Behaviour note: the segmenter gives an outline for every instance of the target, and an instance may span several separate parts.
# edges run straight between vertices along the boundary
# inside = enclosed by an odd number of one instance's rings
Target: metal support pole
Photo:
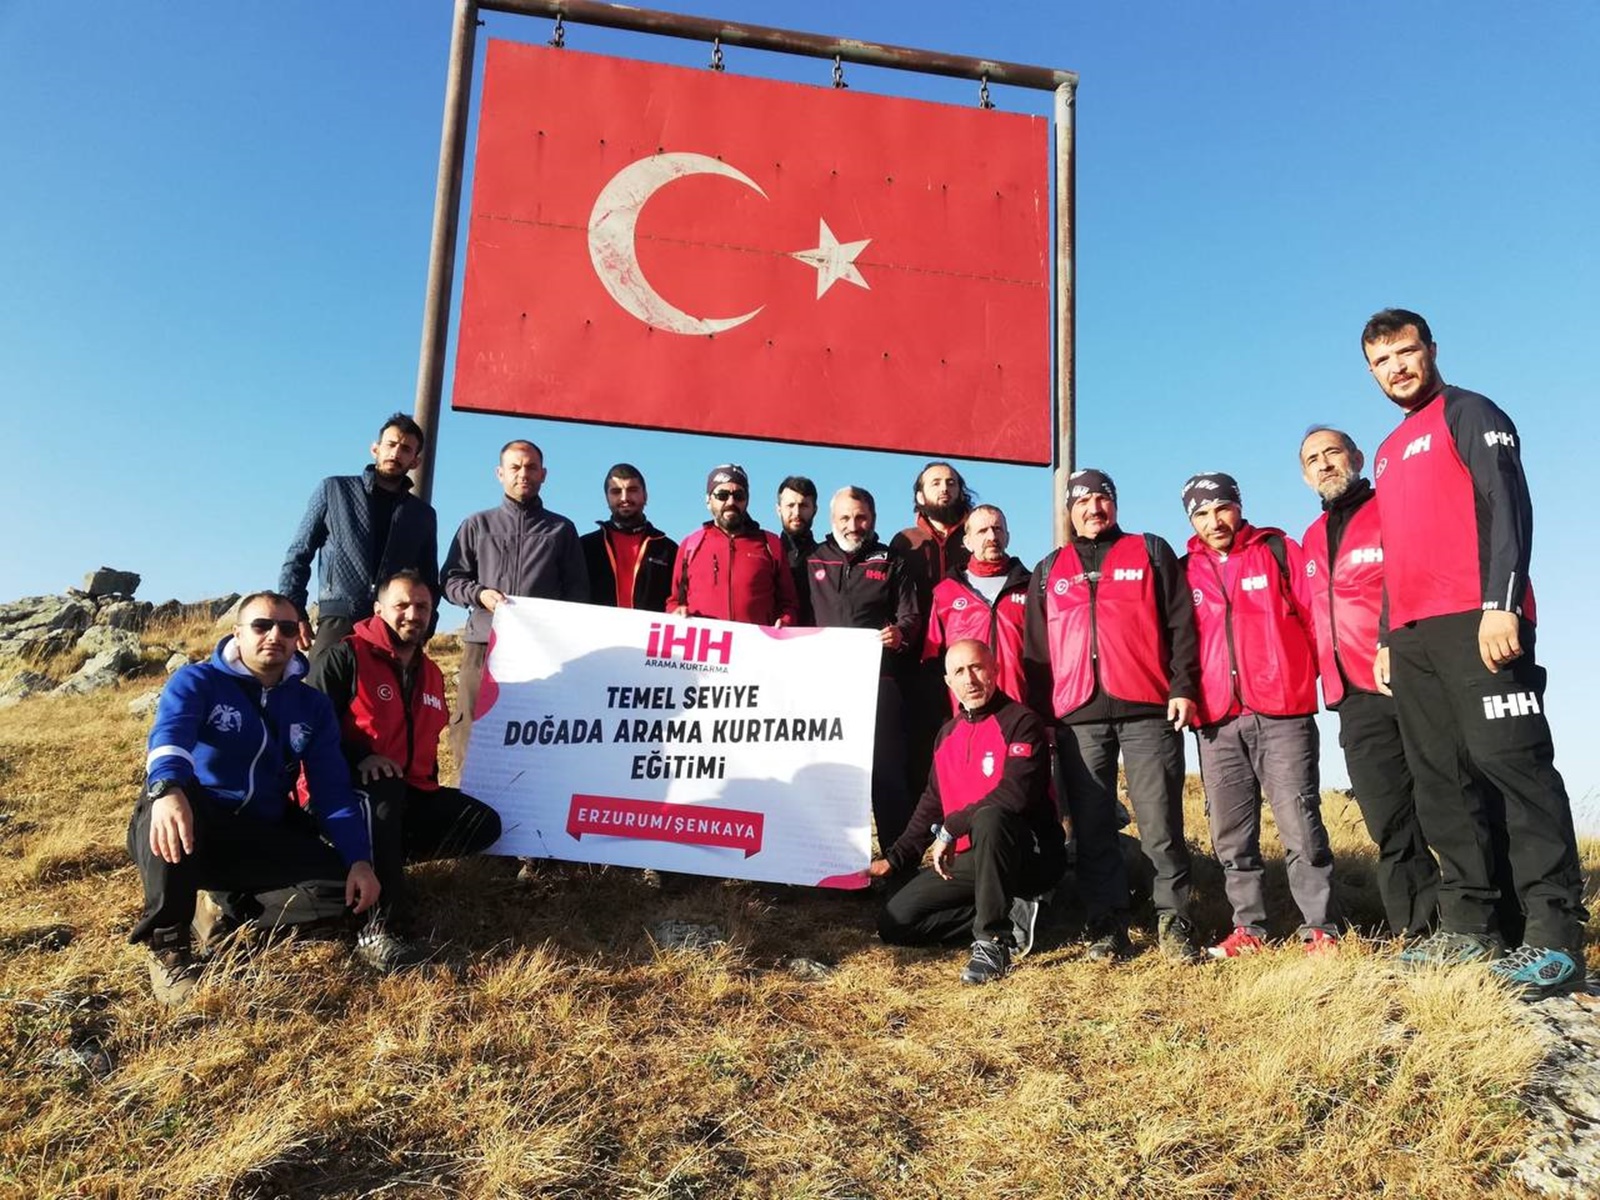
[[[425,501],[431,501],[433,469],[436,459],[447,338],[450,315],[469,106],[479,5],[476,0],[456,0],[446,87],[442,133],[414,414],[426,437],[422,457],[413,474],[416,494]]]
[[[1066,509],[1067,481],[1075,466],[1075,124],[1075,83],[1064,83],[1055,89],[1056,215],[1056,364],[1057,370],[1055,471],[1052,492],[1055,546],[1064,545],[1070,533],[1070,522]]]

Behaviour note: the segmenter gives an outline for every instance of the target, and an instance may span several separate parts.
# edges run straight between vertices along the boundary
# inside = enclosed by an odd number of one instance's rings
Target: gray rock
[[[1526,1016],[1546,1041],[1546,1055],[1523,1097],[1538,1129],[1531,1144],[1514,1166],[1513,1174],[1531,1190],[1545,1196],[1586,1200],[1600,1194],[1600,994],[1584,992],[1571,997],[1549,999],[1525,1007]]]
[[[139,640],[137,634],[104,626],[94,626],[77,643],[79,649],[89,652],[92,657],[62,683],[58,691],[67,694],[81,694],[114,684],[120,677],[135,670],[141,663]]]
[[[164,669],[169,676],[182,667],[189,664],[190,659],[187,654],[180,652],[174,652],[165,660]]]
[[[46,1058],[46,1065],[60,1072],[82,1075],[94,1080],[103,1079],[113,1071],[114,1065],[111,1056],[98,1042],[91,1039],[54,1052]]]
[[[700,950],[713,948],[726,943],[726,938],[722,930],[714,924],[701,925],[675,919],[669,919],[658,923],[649,930],[651,937],[662,949]]]
[[[86,575],[82,591],[92,597],[113,595],[131,598],[135,593],[141,581],[141,576],[136,573],[102,566],[97,570]]]
[[[43,675],[25,670],[0,684],[0,708],[10,707],[32,696],[46,693],[55,687],[54,681]]]
[[[99,610],[96,616],[96,623],[118,629],[132,631],[142,631],[147,625],[153,607],[148,601],[118,600],[106,605]]]
[[[175,599],[169,599],[154,607],[149,614],[148,620],[150,624],[176,620],[182,616],[185,606]]]
[[[144,694],[128,702],[127,708],[131,715],[142,716],[153,713],[158,705],[161,694],[161,690],[156,690]]]
[[[828,979],[835,973],[835,969],[817,960],[801,957],[795,957],[783,961],[783,968],[794,977],[807,981],[818,982]]]
[[[115,650],[129,651],[137,658],[141,649],[141,640],[134,631],[102,625],[96,625],[83,632],[76,642],[75,647],[78,651],[94,656]]]
[[[239,610],[242,600],[242,596],[235,594],[227,605],[223,608],[214,612],[216,627],[221,628],[230,628],[237,624]],[[221,601],[211,601],[211,605],[214,610]]]

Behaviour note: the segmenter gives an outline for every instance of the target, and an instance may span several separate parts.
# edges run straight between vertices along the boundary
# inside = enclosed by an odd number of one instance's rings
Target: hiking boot
[[[169,928],[153,930],[150,940],[149,974],[154,997],[162,1006],[172,1007],[185,1003],[196,988],[201,972],[201,965],[193,958],[188,929]]]
[[[1581,961],[1565,950],[1524,945],[1489,966],[1490,974],[1508,984],[1525,999],[1531,1001],[1582,989],[1586,982],[1586,970]]]
[[[1266,949],[1266,942],[1247,927],[1235,927],[1231,933],[1221,942],[1210,947],[1207,952],[1212,959],[1226,959],[1245,956]]]
[[[355,954],[369,966],[380,973],[390,973],[422,962],[427,957],[424,948],[417,943],[399,935],[382,918],[368,921],[357,934]]]
[[[1309,956],[1336,955],[1340,952],[1340,940],[1337,936],[1321,929],[1312,929],[1302,943],[1303,952]]]
[[[1030,898],[1018,897],[1013,901],[1010,912],[1014,945],[1013,957],[1020,959],[1031,950],[1034,940],[1034,933],[1041,902],[1040,898]]]
[[[959,975],[963,983],[976,985],[998,980],[1008,973],[1011,963],[1011,948],[998,940],[977,940],[972,945],[970,959]]]
[[[1112,962],[1130,957],[1134,951],[1125,927],[1120,921],[1108,919],[1094,924],[1087,930],[1090,941],[1086,954],[1089,961],[1100,962]]]
[[[1184,917],[1175,913],[1162,913],[1158,920],[1158,948],[1162,956],[1172,961],[1188,964],[1200,962],[1205,957],[1196,940],[1193,925]]]
[[[1458,933],[1441,929],[1401,951],[1397,959],[1402,966],[1415,969],[1457,966],[1490,961],[1502,958],[1506,951],[1498,938],[1487,934]]]

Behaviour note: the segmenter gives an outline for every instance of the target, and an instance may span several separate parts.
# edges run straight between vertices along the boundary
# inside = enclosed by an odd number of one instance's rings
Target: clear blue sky
[[[1537,509],[1535,575],[1559,760],[1587,826],[1600,826],[1600,747],[1586,681],[1598,677],[1589,449],[1600,442],[1593,392],[1600,375],[1600,104],[1592,82],[1600,7],[1571,0],[1526,7],[1472,2],[1318,6],[1260,2],[976,5],[773,1],[701,6],[703,14],[1078,70],[1079,464],[1104,466],[1119,480],[1124,525],[1185,540],[1177,486],[1195,469],[1229,469],[1242,480],[1247,516],[1299,533],[1317,511],[1294,466],[1298,436],[1311,421],[1343,422],[1370,450],[1396,416],[1364,371],[1356,336],[1367,314],[1390,303],[1418,309],[1433,321],[1445,378],[1495,397],[1519,422]],[[89,3],[67,6],[0,0],[0,404],[10,455],[0,486],[7,521],[0,598],[59,591],[102,563],[141,571],[147,598],[192,598],[273,584],[289,535],[317,478],[359,469],[382,416],[412,407],[451,6],[448,0],[253,5]],[[638,462],[650,480],[652,518],[676,535],[700,521],[703,470],[731,457],[749,466],[758,495],[790,471],[874,489],[886,530],[906,523],[916,460],[445,413],[435,498],[443,531],[496,500],[494,452],[507,437],[531,434],[548,452],[547,503],[583,524],[603,514],[599,474],[618,457]],[[1009,512],[1016,551],[1031,563],[1049,549],[1049,484],[1046,470],[962,463],[977,490]],[[569,26],[569,47],[703,66],[708,47]],[[851,67],[851,86],[968,104],[976,86]],[[732,49],[729,69],[823,83],[830,65]],[[488,14],[480,34],[543,42],[549,23]],[[1048,114],[1048,95],[994,88],[1001,107]],[[1344,782],[1336,750],[1324,755],[1329,783]]]

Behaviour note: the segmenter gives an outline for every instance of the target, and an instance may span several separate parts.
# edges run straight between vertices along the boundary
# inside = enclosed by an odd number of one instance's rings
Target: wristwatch
[[[151,780],[147,783],[146,792],[147,798],[152,801],[179,789],[180,785],[175,780],[165,778]]]
[[[957,838],[942,825],[935,824],[932,829],[935,839],[939,842],[947,845],[954,842]]]

